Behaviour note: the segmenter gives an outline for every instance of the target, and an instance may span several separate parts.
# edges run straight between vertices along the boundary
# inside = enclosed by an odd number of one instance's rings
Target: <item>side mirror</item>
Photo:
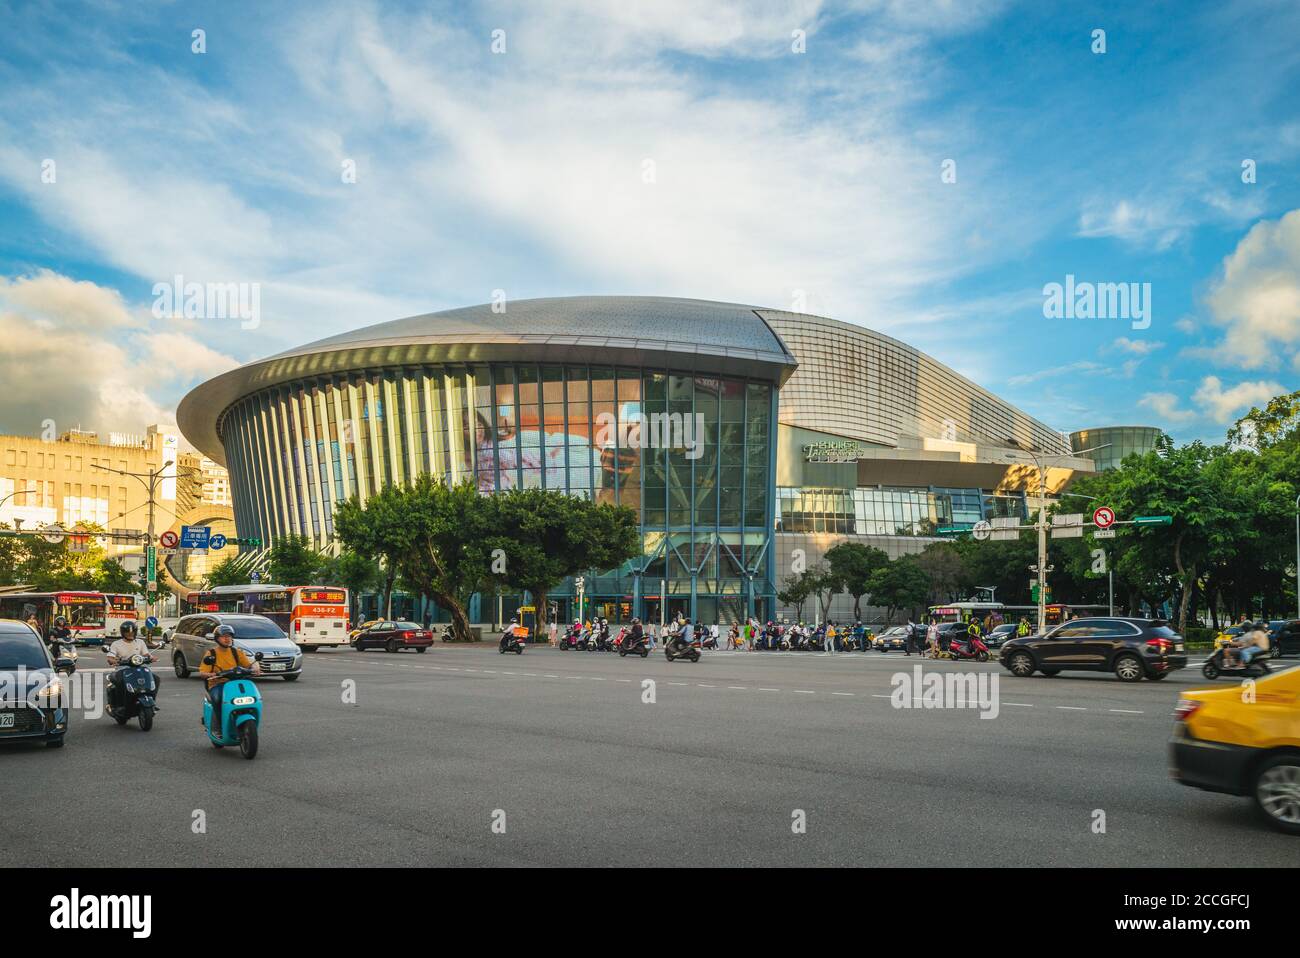
[[[76,670],[76,661],[69,657],[59,657],[55,663],[55,671],[64,673],[70,675]]]

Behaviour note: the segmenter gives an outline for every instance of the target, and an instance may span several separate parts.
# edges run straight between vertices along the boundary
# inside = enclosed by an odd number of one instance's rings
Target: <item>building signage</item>
[[[851,441],[836,442],[832,441],[822,441],[803,445],[804,458],[806,462],[830,463],[851,463],[865,457],[867,453],[867,447],[862,444]]]

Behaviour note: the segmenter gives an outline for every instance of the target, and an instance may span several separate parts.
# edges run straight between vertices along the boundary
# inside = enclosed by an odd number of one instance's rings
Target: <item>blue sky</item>
[[[0,6],[0,380],[10,385],[0,411],[0,432],[37,432],[42,421],[134,430],[171,412],[188,387],[224,368],[358,325],[491,299],[602,293],[691,296],[805,310],[879,329],[913,344],[1060,430],[1115,423],[1159,424],[1181,439],[1220,439],[1235,416],[1300,383],[1300,14],[1296,3],[1075,3],[912,0],[755,2],[341,3],[17,3]],[[1042,288],[1070,275],[1080,282],[1151,284],[1151,325],[1135,330],[1127,319],[1047,319]],[[196,282],[259,284],[260,321],[153,316],[153,286],[179,275]],[[193,30],[203,29],[206,52],[194,53]],[[494,30],[504,31],[505,52],[492,52]]]

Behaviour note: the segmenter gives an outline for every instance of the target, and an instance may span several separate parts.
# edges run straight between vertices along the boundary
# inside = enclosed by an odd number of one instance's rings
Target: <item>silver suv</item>
[[[278,676],[292,682],[302,674],[303,657],[301,651],[272,620],[262,615],[247,613],[203,613],[184,616],[171,632],[172,661],[177,677],[186,679],[191,671],[197,671],[204,654],[216,646],[214,634],[219,625],[231,625],[235,634],[234,644],[251,656],[262,652],[261,664],[263,676]]]

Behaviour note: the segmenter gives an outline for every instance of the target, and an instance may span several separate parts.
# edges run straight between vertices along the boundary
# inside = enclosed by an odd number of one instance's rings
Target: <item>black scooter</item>
[[[152,728],[156,706],[155,693],[157,686],[155,677],[149,666],[152,657],[135,654],[125,663],[119,663],[113,674],[112,679],[115,689],[109,694],[105,712],[121,726],[134,717],[138,722],[140,729],[147,732]],[[112,703],[115,697],[118,704]]]
[[[648,657],[649,651],[647,639],[644,633],[634,639],[631,632],[627,632],[618,643],[618,650],[620,657],[625,657],[629,654],[638,654],[643,658]]]
[[[1202,675],[1208,680],[1213,680],[1221,676],[1252,678],[1258,678],[1272,673],[1267,661],[1267,653],[1257,653],[1249,664],[1244,666],[1238,664],[1234,666],[1226,667],[1224,663],[1226,649],[1220,648],[1214,652],[1202,667]]]
[[[520,636],[513,632],[508,632],[503,634],[502,638],[499,644],[499,654],[505,654],[511,652],[521,655],[523,651],[524,643]]]

